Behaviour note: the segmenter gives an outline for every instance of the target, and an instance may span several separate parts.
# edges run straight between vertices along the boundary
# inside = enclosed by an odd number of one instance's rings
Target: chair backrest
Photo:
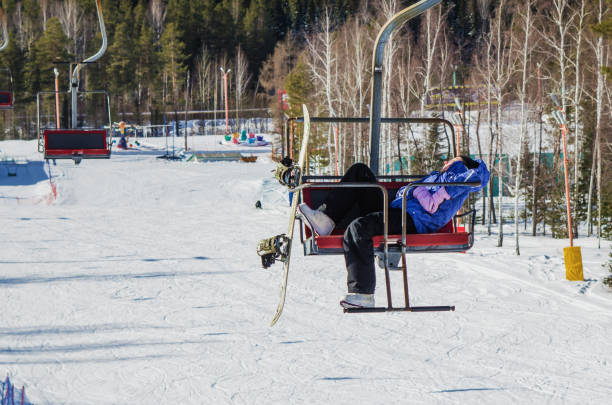
[[[106,158],[110,157],[110,146],[107,139],[107,131],[103,129],[47,129],[43,130],[45,158],[61,159],[63,158],[70,159],[77,155],[83,158]]]
[[[331,185],[329,187],[325,187],[309,188],[303,190],[303,199],[310,207],[315,208],[322,204],[325,199],[327,195],[331,190],[334,183],[328,183]],[[387,190],[389,202],[394,199],[397,192],[406,183],[402,182],[381,182],[380,184],[384,186]],[[324,183],[315,183],[318,184],[326,184]]]
[[[331,190],[334,183],[329,183],[329,187],[324,187],[308,188],[304,189],[302,193],[303,201],[312,208],[317,208],[323,203],[327,195]],[[399,189],[407,183],[405,182],[398,182],[392,181],[390,182],[382,182],[378,183],[385,187],[387,191],[389,204],[394,199]],[[345,218],[338,224],[334,230],[333,234],[342,234],[352,219],[357,216],[357,212],[349,212]],[[454,233],[455,229],[452,220],[435,233]],[[311,235],[310,230],[306,227],[305,232],[308,239]],[[318,184],[326,184],[324,183],[315,183]]]
[[[8,91],[0,91],[0,109],[12,108],[13,106],[13,99],[12,92]]]

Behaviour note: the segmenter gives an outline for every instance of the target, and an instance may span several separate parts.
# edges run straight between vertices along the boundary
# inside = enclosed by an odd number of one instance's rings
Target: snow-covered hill
[[[263,152],[256,163],[228,162],[202,163],[156,160],[158,143],[140,151],[117,152],[110,160],[84,161],[78,166],[67,160],[44,166],[33,142],[0,142],[5,156],[23,156],[31,160],[15,177],[0,177],[0,376],[8,373],[16,386],[24,385],[33,404],[141,404],[164,403],[199,404],[413,404],[585,404],[607,404],[612,393],[611,292],[601,284],[610,243],[597,250],[597,240],[580,238],[586,281],[565,282],[562,249],[569,241],[521,236],[521,257],[514,256],[513,240],[507,236],[504,248],[496,248],[496,238],[479,229],[474,248],[465,254],[414,255],[409,257],[411,297],[415,305],[456,305],[456,312],[343,315],[337,301],[345,291],[346,275],[342,257],[303,257],[299,245],[295,247],[285,312],[274,329],[268,326],[277,302],[281,266],[262,271],[255,249],[258,240],[285,231],[288,209],[283,191],[270,180],[274,165]],[[197,140],[196,150],[210,150],[222,147],[211,138]],[[392,273],[396,300],[400,300],[400,274]],[[384,302],[382,282],[375,298]],[[254,209],[255,200],[263,200],[263,210]]]

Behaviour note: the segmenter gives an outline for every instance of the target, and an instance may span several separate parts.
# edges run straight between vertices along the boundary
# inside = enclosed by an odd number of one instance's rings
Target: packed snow
[[[607,404],[612,393],[611,291],[602,284],[610,243],[582,237],[575,242],[582,248],[585,282],[566,282],[562,251],[569,241],[521,235],[521,255],[516,257],[509,225],[503,248],[497,248],[497,234],[487,236],[485,227],[478,226],[475,247],[464,254],[409,255],[409,280],[413,305],[456,305],[456,312],[424,313],[343,314],[337,302],[347,288],[343,256],[304,257],[299,243],[294,246],[285,310],[276,327],[269,327],[278,300],[281,265],[263,271],[255,251],[258,240],[286,231],[289,211],[286,192],[273,180],[269,148],[252,149],[219,145],[220,137],[191,137],[189,147],[201,151],[235,150],[258,156],[256,163],[167,161],[155,158],[166,151],[164,139],[149,139],[133,150],[114,151],[111,160],[85,160],[78,166],[67,160],[45,164],[33,141],[0,141],[3,159],[0,166],[0,376],[8,374],[15,386],[24,386],[32,404],[141,404],[164,403],[199,404],[390,404],[394,403],[457,404]],[[401,302],[401,274],[391,273],[395,302]],[[377,303],[385,303],[383,275],[378,271]],[[263,209],[254,208],[259,199]]]

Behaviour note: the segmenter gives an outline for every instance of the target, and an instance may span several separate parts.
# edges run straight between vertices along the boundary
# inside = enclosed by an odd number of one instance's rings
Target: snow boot
[[[343,308],[371,308],[375,306],[374,294],[349,293],[341,299],[340,304]]]
[[[323,212],[318,210],[314,210],[310,208],[307,204],[303,203],[298,205],[298,210],[302,216],[305,220],[307,224],[317,235],[321,236],[325,236],[329,235],[334,230],[335,224],[333,220]]]

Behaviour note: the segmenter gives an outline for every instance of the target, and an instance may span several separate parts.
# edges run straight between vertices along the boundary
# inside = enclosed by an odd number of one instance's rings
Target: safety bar
[[[366,313],[389,312],[429,312],[450,311],[454,311],[456,306],[420,306],[418,307],[398,307],[394,308],[386,307],[360,308],[345,308],[342,310],[346,313]]]
[[[406,240],[407,236],[406,219],[406,205],[409,188],[424,186],[442,186],[477,187],[481,185],[481,182],[443,182],[439,183],[427,182],[416,182],[407,184],[402,196],[402,235],[401,244],[403,284],[405,305],[403,308],[393,308],[392,301],[388,262],[388,199],[387,190],[383,185],[372,183],[360,183],[348,182],[346,183],[332,183],[324,184],[306,183],[290,190],[294,192],[299,191],[309,188],[326,188],[333,187],[350,188],[375,187],[380,189],[383,194],[384,238],[384,249],[385,281],[387,297],[387,307],[363,308],[344,308],[344,313],[387,312],[402,311],[406,312],[455,311],[455,306],[429,306],[411,307],[409,300],[409,293],[406,258]],[[475,218],[474,211],[470,210],[469,212],[457,215],[456,217],[461,217],[472,214],[471,228],[469,232],[473,232],[474,222]]]
[[[426,175],[383,175],[379,176],[375,176],[377,180],[393,180],[400,179],[398,180],[411,179],[420,179],[426,177]],[[341,180],[343,176],[325,175],[306,175],[302,177],[302,181],[319,180]]]
[[[405,308],[393,308],[392,301],[390,283],[388,257],[388,200],[387,189],[380,184],[372,183],[365,183],[347,182],[345,183],[326,183],[324,184],[306,183],[289,190],[293,192],[300,191],[309,188],[352,188],[375,187],[380,189],[383,193],[383,202],[384,232],[383,237],[385,281],[388,307],[384,308],[364,308],[357,311],[354,309],[345,308],[344,312],[377,312],[400,311],[409,311],[413,312],[424,311],[447,311],[454,310],[454,307],[410,307],[409,302],[409,294],[406,261],[406,236],[407,232],[406,225],[406,199],[408,194],[407,190],[414,187],[425,186],[445,186],[476,187],[480,186],[482,182],[448,182],[434,183],[430,182],[412,183],[407,184],[402,197],[402,240],[401,244],[402,258],[402,268],[405,304]],[[459,217],[467,215],[474,212],[471,211],[467,213],[458,215]],[[472,228],[473,230],[474,215],[472,215]]]
[[[409,294],[407,274],[406,253],[406,236],[407,232],[406,225],[406,208],[408,192],[410,188],[425,186],[442,186],[477,187],[481,185],[481,182],[448,182],[440,183],[424,182],[422,183],[414,183],[408,184],[404,190],[402,197],[402,240],[401,244],[402,260],[402,270],[404,290],[405,307],[410,309],[409,298]]]

